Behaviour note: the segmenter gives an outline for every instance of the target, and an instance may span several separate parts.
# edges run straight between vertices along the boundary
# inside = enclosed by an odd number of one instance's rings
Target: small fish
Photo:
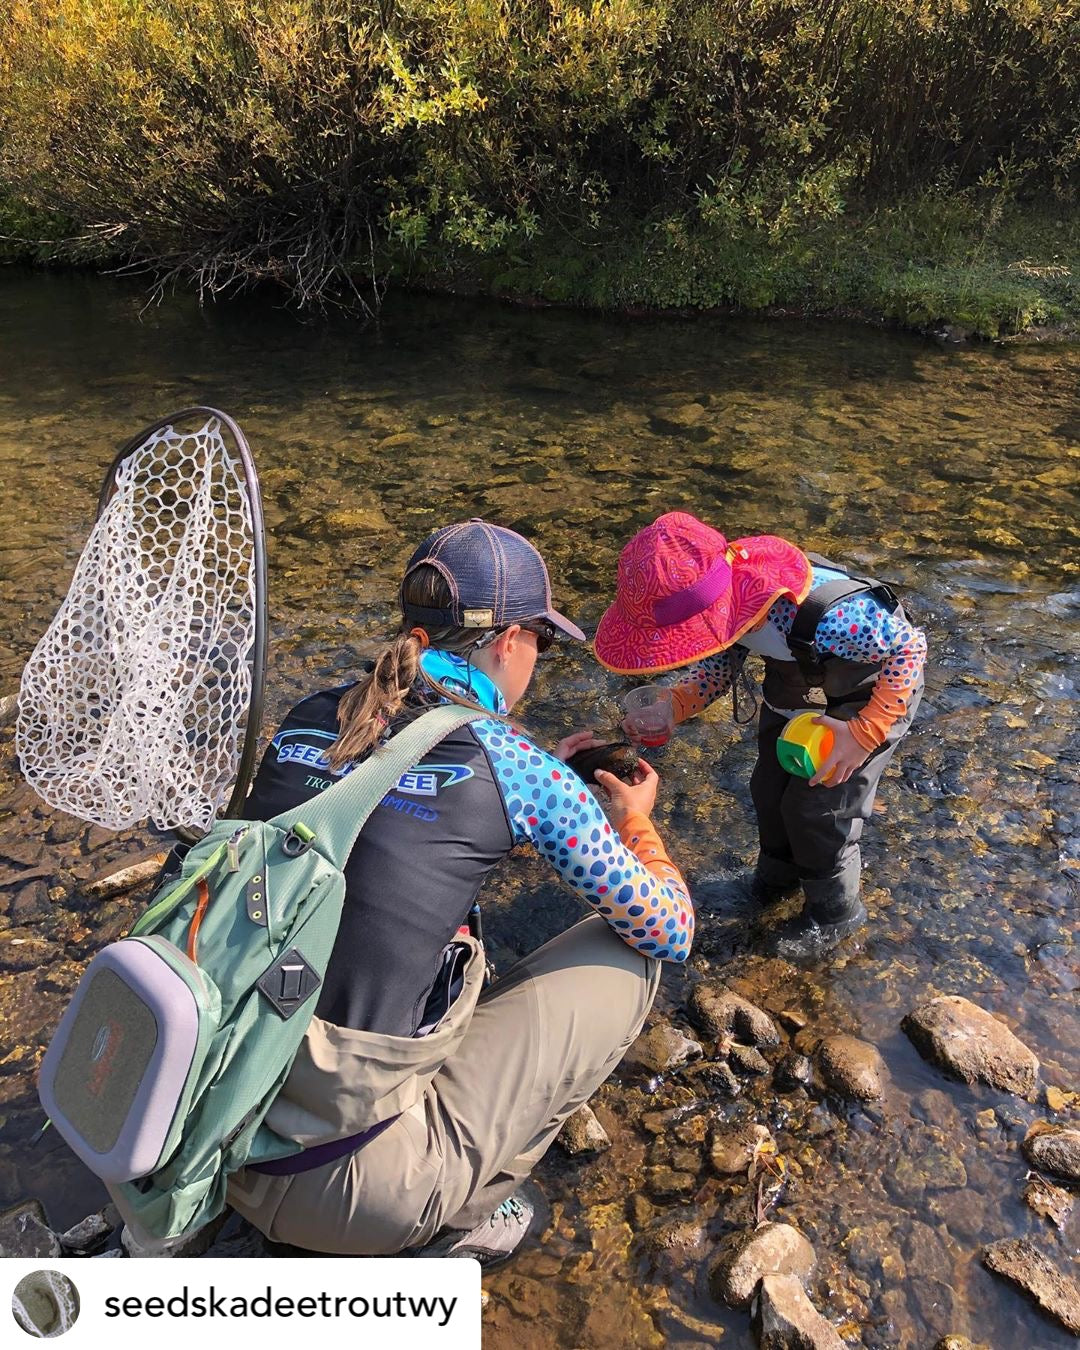
[[[635,748],[628,741],[619,741],[580,750],[568,760],[568,765],[587,783],[595,782],[594,773],[598,769],[612,773],[625,782],[632,782],[639,756]]]

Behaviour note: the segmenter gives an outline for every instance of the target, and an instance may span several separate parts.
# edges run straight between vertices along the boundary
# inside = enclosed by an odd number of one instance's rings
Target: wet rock
[[[879,1054],[874,1047],[856,1038],[844,1035],[828,1036],[818,1046],[818,1059],[825,1081],[831,1089],[845,1097],[863,1102],[878,1100],[884,1095],[882,1080],[883,1063]]]
[[[58,811],[51,821],[47,837],[49,842],[53,844],[67,844],[71,843],[80,837],[86,827],[82,820]]]
[[[116,1225],[118,1216],[105,1212],[100,1212],[89,1216],[62,1234],[59,1239],[64,1251],[72,1253],[85,1254],[103,1245]]]
[[[934,1218],[945,1225],[951,1236],[960,1241],[970,1244],[975,1244],[986,1239],[991,1220],[987,1198],[970,1189],[956,1189],[935,1192],[930,1197],[928,1207]],[[995,1205],[992,1212],[995,1219],[1000,1215],[1000,1208]]]
[[[631,1198],[629,1213],[632,1226],[636,1231],[640,1231],[646,1227],[656,1214],[656,1210],[652,1203],[643,1195],[636,1192]]]
[[[1073,1182],[1080,1182],[1080,1129],[1051,1125],[1044,1122],[1037,1122],[1028,1133],[1021,1145],[1025,1156],[1032,1165]]]
[[[61,1255],[61,1241],[48,1225],[43,1208],[38,1201],[26,1201],[0,1214],[0,1258],[53,1258]]]
[[[798,1278],[791,1275],[767,1275],[762,1279],[759,1299],[760,1327],[759,1350],[845,1350],[844,1343],[833,1326],[814,1308]]]
[[[705,1229],[701,1223],[681,1218],[671,1218],[663,1220],[644,1235],[643,1244],[646,1250],[653,1254],[676,1251],[682,1252],[691,1251],[699,1246],[705,1239]]]
[[[977,1345],[964,1336],[955,1334],[948,1334],[939,1339],[932,1350],[990,1350],[990,1348],[981,1343]]]
[[[685,1145],[703,1144],[708,1135],[709,1126],[707,1117],[703,1114],[695,1114],[680,1121],[675,1125],[673,1131],[675,1138]]]
[[[575,1156],[586,1153],[594,1153],[603,1151],[611,1146],[611,1140],[588,1104],[582,1104],[564,1123],[557,1137],[559,1143],[568,1154]]]
[[[0,728],[15,721],[17,717],[18,696],[16,692],[0,697]]]
[[[680,406],[658,409],[650,416],[650,424],[653,430],[661,434],[690,435],[696,437],[709,434],[707,428],[701,426],[706,411],[702,404],[695,402],[690,402]]]
[[[814,1269],[815,1257],[812,1246],[796,1229],[784,1223],[767,1223],[753,1231],[733,1233],[723,1240],[710,1266],[708,1277],[709,1288],[713,1297],[733,1308],[744,1308],[748,1306],[759,1283],[765,1275],[779,1274],[792,1276],[805,1283]]]
[[[715,1129],[710,1146],[710,1162],[714,1171],[721,1175],[733,1175],[746,1172],[758,1150],[764,1145],[773,1143],[772,1136],[766,1127],[756,1122],[733,1128],[722,1126]]]
[[[1063,1227],[1072,1209],[1075,1200],[1072,1194],[1063,1188],[1052,1184],[1040,1177],[1029,1180],[1022,1194],[1025,1203],[1035,1212],[1049,1219],[1058,1227]]]
[[[0,840],[0,858],[8,862],[17,864],[22,867],[35,867],[42,862],[44,851],[44,840],[39,836],[26,836]]]
[[[728,1051],[728,1059],[734,1069],[738,1072],[750,1075],[766,1075],[769,1071],[769,1063],[756,1048],[735,1042],[730,1045]]]
[[[920,1005],[903,1019],[902,1028],[922,1055],[949,1073],[969,1084],[978,1082],[1028,1098],[1034,1091],[1040,1061],[998,1018],[961,996],[941,996]]]
[[[779,1033],[769,1015],[724,985],[707,981],[703,981],[695,986],[688,1003],[688,1015],[696,1027],[709,1036],[720,1037],[733,1034],[757,1047],[779,1045]]]
[[[679,1067],[702,1056],[703,1050],[700,1043],[688,1037],[668,1023],[658,1023],[638,1037],[627,1053],[624,1062],[643,1068],[652,1073],[662,1073]]]
[[[12,930],[0,935],[0,971],[17,972],[48,968],[61,953],[59,945],[39,937],[28,935],[28,930]]]
[[[811,1061],[807,1056],[792,1052],[783,1057],[777,1066],[774,1076],[774,1082],[779,1091],[792,1091],[811,1083],[813,1073]]]
[[[13,921],[18,924],[32,925],[36,921],[43,919],[48,915],[52,907],[47,882],[41,878],[22,887],[16,894],[12,902],[10,911]]]
[[[1047,1257],[1026,1239],[1011,1239],[992,1244],[984,1249],[982,1259],[988,1269],[1013,1283],[1037,1303],[1042,1310],[1074,1334],[1080,1335],[1080,1282],[1059,1272]]]
[[[646,1177],[646,1188],[650,1196],[659,1201],[666,1201],[690,1196],[698,1189],[698,1179],[694,1173],[679,1171],[667,1166],[649,1168]]]
[[[695,1066],[686,1075],[687,1079],[692,1082],[696,1090],[710,1097],[720,1096],[737,1097],[742,1090],[742,1083],[726,1061],[718,1061]]]
[[[967,1172],[963,1162],[946,1143],[934,1143],[920,1144],[917,1153],[900,1157],[885,1180],[891,1193],[906,1204],[922,1200],[927,1191],[958,1189],[967,1186]]]

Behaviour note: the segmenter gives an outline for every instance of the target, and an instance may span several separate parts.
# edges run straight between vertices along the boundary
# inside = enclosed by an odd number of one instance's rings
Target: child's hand
[[[645,759],[639,759],[634,784],[628,784],[615,775],[603,770],[595,770],[594,778],[606,791],[610,799],[608,814],[612,824],[618,829],[629,814],[640,813],[649,817],[654,807],[660,780],[654,768]]]
[[[591,730],[579,730],[562,739],[555,748],[553,752],[554,757],[567,763],[572,756],[583,750],[604,744]]]
[[[809,786],[824,785],[834,787],[847,781],[865,762],[868,753],[856,740],[845,721],[823,715],[813,718],[814,723],[827,727],[833,732],[834,742],[832,750],[817,772],[809,781]]]

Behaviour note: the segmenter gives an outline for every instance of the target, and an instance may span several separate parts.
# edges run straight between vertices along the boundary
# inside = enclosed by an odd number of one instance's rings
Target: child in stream
[[[855,576],[774,536],[758,536],[732,541],[691,515],[677,512],[662,516],[628,542],[620,557],[616,598],[602,618],[594,644],[600,663],[618,674],[653,675],[673,671],[675,722],[694,717],[736,684],[748,653],[759,653],[765,664],[757,759],[750,784],[761,843],[752,884],[753,896],[766,906],[803,888],[803,912],[773,932],[769,945],[778,954],[794,960],[821,954],[861,927],[868,916],[860,897],[860,835],[872,811],[879,779],[914,716],[922,695],[926,642],[886,585]],[[787,773],[777,760],[776,741],[789,718],[810,708],[835,736],[832,751],[809,781]]]

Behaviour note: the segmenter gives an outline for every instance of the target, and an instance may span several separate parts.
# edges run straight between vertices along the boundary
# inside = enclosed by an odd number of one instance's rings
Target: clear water
[[[754,745],[724,705],[677,735],[655,758],[664,781],[658,820],[700,906],[695,971],[742,975],[765,1005],[801,1010],[814,1031],[847,1030],[877,1044],[890,1071],[887,1101],[872,1114],[754,1084],[735,1100],[623,1071],[599,1096],[616,1145],[595,1162],[568,1161],[554,1149],[537,1176],[550,1208],[539,1244],[489,1282],[488,1341],[492,1346],[753,1345],[747,1318],[709,1300],[703,1273],[718,1235],[746,1222],[747,1185],[711,1177],[694,1124],[653,1137],[641,1115],[679,1105],[683,1120],[760,1118],[801,1171],[773,1214],[799,1224],[818,1249],[817,1304],[837,1323],[849,1318],[866,1346],[928,1347],[947,1330],[1001,1346],[1063,1347],[1073,1341],[982,1269],[977,1252],[985,1241],[1028,1233],[1066,1269],[1079,1251],[1077,1217],[1060,1234],[1021,1203],[1023,1130],[1049,1109],[950,1082],[918,1059],[898,1022],[928,991],[962,993],[1002,1016],[1042,1059],[1044,1084],[1080,1088],[1077,931],[1080,834],[1076,621],[1079,610],[1080,349],[1030,347],[944,351],[911,337],[826,325],[624,320],[398,296],[376,329],[339,319],[305,326],[260,299],[200,312],[187,298],[145,312],[140,291],[105,279],[0,273],[0,277],[0,695],[15,690],[22,665],[60,600],[90,523],[99,482],[120,441],[166,412],[197,401],[220,405],[241,421],[260,465],[270,531],[271,623],[270,717],[310,687],[342,679],[391,627],[397,575],[412,546],[433,526],[476,513],[524,531],[548,557],[558,604],[588,628],[604,611],[622,542],[663,509],[687,508],[733,535],[772,531],[894,582],[930,637],[928,691],[917,725],[885,779],[864,852],[871,922],[865,939],[797,981],[747,955],[745,872],[755,841],[747,790]],[[18,786],[9,729],[0,734],[0,1204],[37,1194],[59,1226],[97,1206],[101,1193],[55,1141],[29,1146],[38,1122],[32,1071],[86,955],[130,920],[130,900],[88,906],[76,884],[111,859],[154,842],[63,827]],[[486,927],[500,965],[540,943],[579,913],[534,859],[506,866],[487,895]],[[545,657],[522,720],[543,740],[580,725],[611,726],[618,685],[581,652]],[[639,1199],[657,1165],[698,1175],[683,1200]],[[681,1024],[688,973],[668,972],[660,1011]]]

